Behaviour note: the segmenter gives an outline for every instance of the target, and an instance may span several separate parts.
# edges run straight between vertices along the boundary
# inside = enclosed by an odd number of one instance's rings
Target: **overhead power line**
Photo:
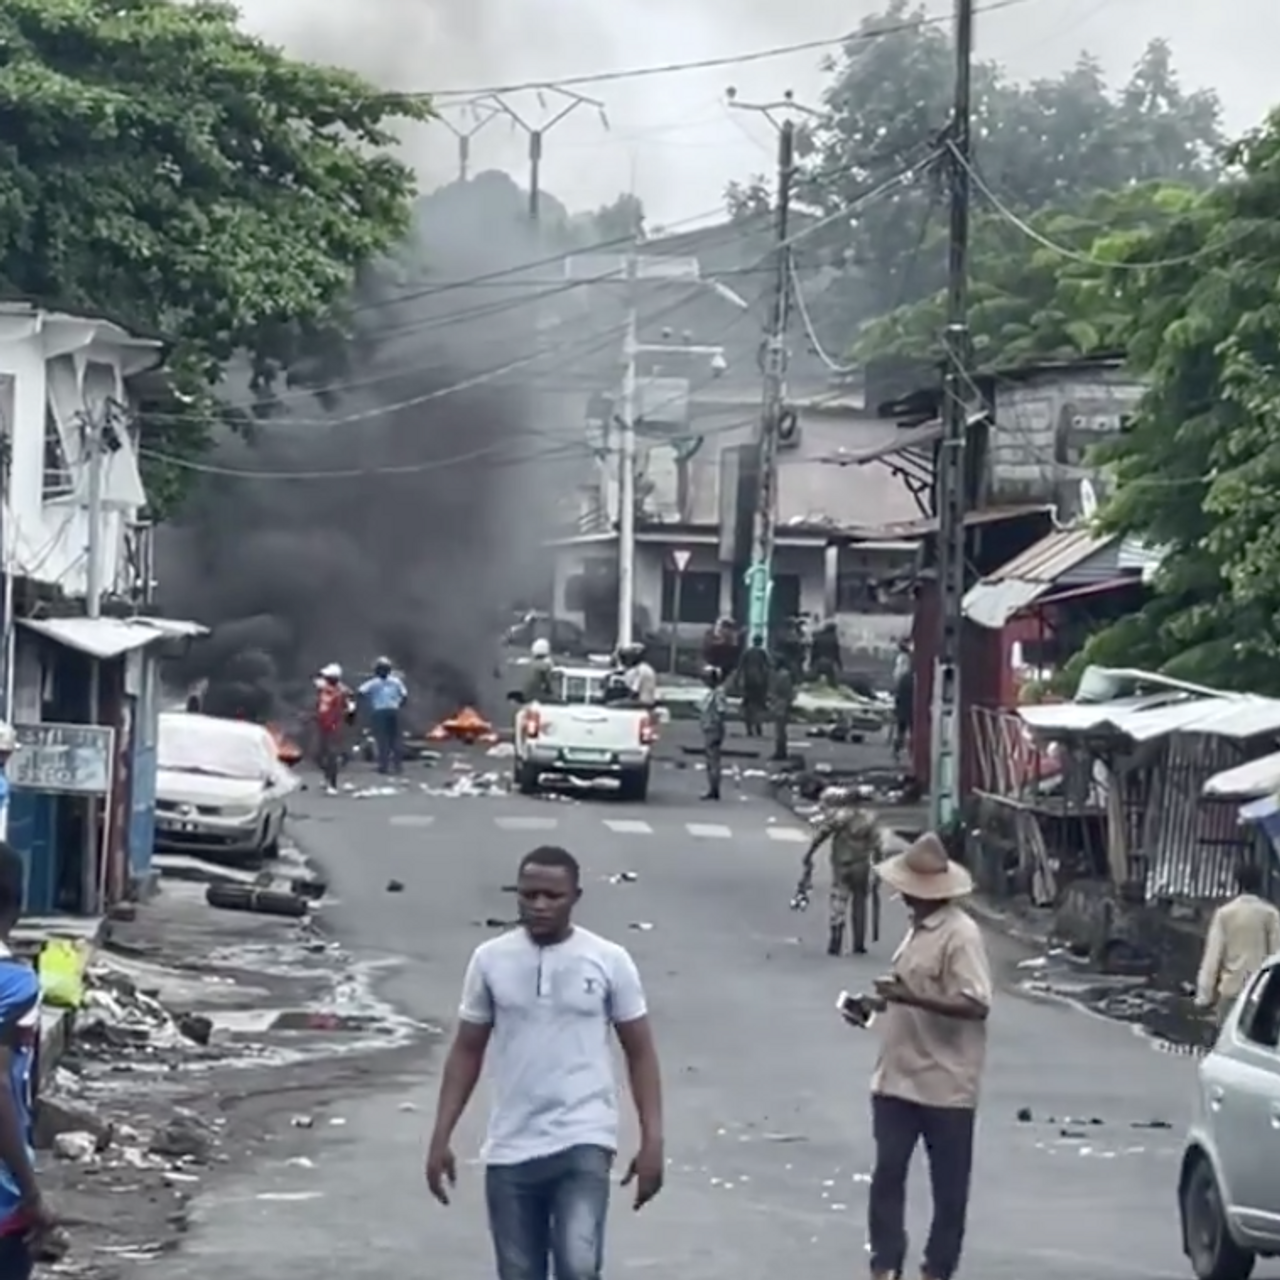
[[[588,86],[694,71],[746,65],[806,52],[812,52],[877,40],[887,36],[932,26],[949,24],[951,14],[939,14],[903,23],[891,24],[869,31],[854,31],[819,39],[777,45],[748,52],[684,61],[678,61],[555,78],[553,83],[560,88]],[[441,88],[388,94],[389,97],[426,97],[436,99],[464,98],[487,94],[506,94],[547,89],[552,82],[534,80],[470,88]],[[1034,2],[1032,0],[994,0],[975,8],[975,12],[991,13]]]

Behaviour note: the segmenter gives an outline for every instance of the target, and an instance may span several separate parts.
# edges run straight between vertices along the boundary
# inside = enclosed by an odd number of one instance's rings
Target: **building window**
[[[44,437],[42,497],[46,500],[56,497],[69,495],[75,492],[74,478],[69,465],[66,449],[59,424],[51,404],[46,403]]]
[[[713,625],[719,617],[720,573],[716,571],[700,571],[681,574],[679,623]],[[673,569],[663,567],[661,615],[663,623],[675,622],[675,589],[677,576]]]

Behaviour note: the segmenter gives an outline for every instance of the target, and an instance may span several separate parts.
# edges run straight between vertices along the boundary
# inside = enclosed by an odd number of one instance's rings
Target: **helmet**
[[[536,659],[547,658],[551,656],[551,647],[549,641],[545,638],[539,638],[533,641],[531,648],[531,656]]]
[[[384,655],[379,657],[375,660],[374,667],[375,671],[382,672],[384,671],[389,673],[393,667],[392,661]]]
[[[343,673],[341,665],[336,663],[330,663],[323,667],[320,672],[321,677],[328,680],[341,680]]]
[[[848,803],[850,799],[850,793],[847,788],[830,786],[823,790],[819,797],[819,803],[826,808],[838,808]]]
[[[9,753],[16,751],[18,747],[17,737],[14,728],[8,722],[0,721],[0,752]]]

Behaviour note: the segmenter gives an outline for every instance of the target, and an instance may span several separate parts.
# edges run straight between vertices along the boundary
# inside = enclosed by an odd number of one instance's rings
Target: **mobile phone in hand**
[[[873,1025],[876,1014],[871,1002],[864,996],[842,991],[836,1003],[837,1009],[846,1021],[867,1029]]]

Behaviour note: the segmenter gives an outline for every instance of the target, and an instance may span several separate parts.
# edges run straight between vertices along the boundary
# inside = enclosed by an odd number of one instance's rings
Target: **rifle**
[[[881,904],[879,888],[879,878],[873,875],[870,892],[871,936],[873,943],[878,943],[880,939],[881,911]]]

